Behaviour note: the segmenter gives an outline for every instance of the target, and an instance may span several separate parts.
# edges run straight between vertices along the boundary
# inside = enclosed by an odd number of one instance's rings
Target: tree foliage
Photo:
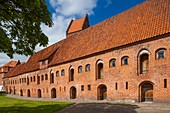
[[[46,0],[0,0],[0,53],[4,53],[8,55],[11,59],[15,53],[22,55],[26,55],[27,56],[33,54],[36,46],[38,45],[41,46],[46,46],[48,43],[48,38],[42,31],[40,25],[43,23],[48,26],[50,27],[52,26],[51,15],[47,8],[46,4]]]

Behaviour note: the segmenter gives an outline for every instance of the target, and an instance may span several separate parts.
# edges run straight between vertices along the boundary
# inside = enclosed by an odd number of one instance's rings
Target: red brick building
[[[135,102],[150,101],[166,103],[170,103],[170,0],[147,0],[147,1],[132,8],[124,12],[110,18],[90,28],[87,15],[83,18],[76,20],[72,20],[66,32],[67,35],[65,39],[42,50],[31,56],[27,62],[17,66],[7,73],[4,79],[5,87],[8,92],[13,94],[30,97],[47,98],[72,99],[85,100],[101,100],[105,99],[110,100],[137,101]]]
[[[19,64],[20,64],[20,61],[16,62],[18,61],[11,61],[7,63],[0,67],[0,91],[4,90],[3,89],[3,80],[2,80],[6,73],[8,72],[14,67]]]

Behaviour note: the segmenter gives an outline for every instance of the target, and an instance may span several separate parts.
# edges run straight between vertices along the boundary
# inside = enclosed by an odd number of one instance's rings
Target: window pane
[[[91,85],[88,85],[88,90],[91,90]]]
[[[81,85],[81,91],[84,91],[84,85]]]
[[[86,65],[86,70],[87,72],[90,71],[90,64]]]
[[[115,67],[115,61],[117,60],[112,59],[110,62],[110,67]]]
[[[167,79],[164,79],[164,88],[167,88]]]
[[[164,51],[159,51],[158,54],[158,59],[163,59],[164,57]]]
[[[128,59],[126,58],[124,58],[124,65],[127,65],[128,63]]]
[[[78,69],[78,72],[81,73],[82,73],[82,67],[81,65]]]
[[[57,71],[56,74],[56,76],[59,76],[59,71]]]
[[[61,76],[64,76],[65,75],[65,71],[63,69],[61,72]]]
[[[42,65],[45,65],[45,60],[43,60],[42,63]]]

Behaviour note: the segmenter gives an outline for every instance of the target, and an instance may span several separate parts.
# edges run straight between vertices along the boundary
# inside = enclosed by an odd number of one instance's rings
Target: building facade
[[[8,72],[14,67],[19,64],[20,64],[20,61],[16,62],[18,61],[11,61],[7,63],[0,67],[0,91],[3,91],[4,90],[3,85],[3,80],[2,80],[6,73]]]
[[[65,39],[42,50],[32,55],[26,63],[18,65],[8,72],[3,79],[5,88],[9,93],[22,96],[42,98],[57,98],[65,100],[73,99],[84,100],[115,100],[134,101],[138,102],[149,101],[164,103],[170,103],[170,27],[170,0],[147,0],[147,1],[132,8],[122,13],[112,17],[90,28],[88,20],[88,15],[78,20],[72,20],[66,32],[67,35]]]

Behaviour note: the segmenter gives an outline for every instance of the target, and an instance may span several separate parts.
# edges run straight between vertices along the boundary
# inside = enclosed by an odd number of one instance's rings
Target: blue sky
[[[52,15],[52,17],[51,17],[54,24],[53,27],[50,28],[46,26],[43,23],[41,26],[42,30],[49,38],[49,45],[53,44],[65,38],[65,33],[69,23],[70,23],[71,19],[77,19],[82,17],[85,16],[86,13],[88,13],[89,17],[90,25],[92,26],[98,23],[124,11],[132,7],[145,1],[146,0],[47,0],[47,4],[48,8]],[[29,57],[16,55],[15,54],[14,59],[9,59],[9,57],[4,54],[0,53],[0,66],[7,62],[11,60],[21,60],[22,62],[26,62],[28,58]],[[37,51],[38,51],[44,48],[41,47],[37,47],[36,50]]]
[[[122,12],[136,5],[145,1],[146,0],[110,0],[110,1],[107,6],[107,0],[98,0],[97,6],[98,7],[94,8],[93,12],[94,10],[94,15],[93,15],[89,17],[91,24],[92,25],[93,25],[102,21],[106,19]],[[104,4],[106,5],[103,5]]]
[[[93,10],[94,14],[93,15],[89,15],[90,25],[94,25],[106,19],[122,12],[137,5],[138,4],[139,4],[145,1],[146,0],[97,0],[97,5]],[[55,9],[51,6],[50,1],[51,0],[47,0],[47,4],[48,8],[51,13],[55,13]],[[81,17],[76,17],[79,18]]]

